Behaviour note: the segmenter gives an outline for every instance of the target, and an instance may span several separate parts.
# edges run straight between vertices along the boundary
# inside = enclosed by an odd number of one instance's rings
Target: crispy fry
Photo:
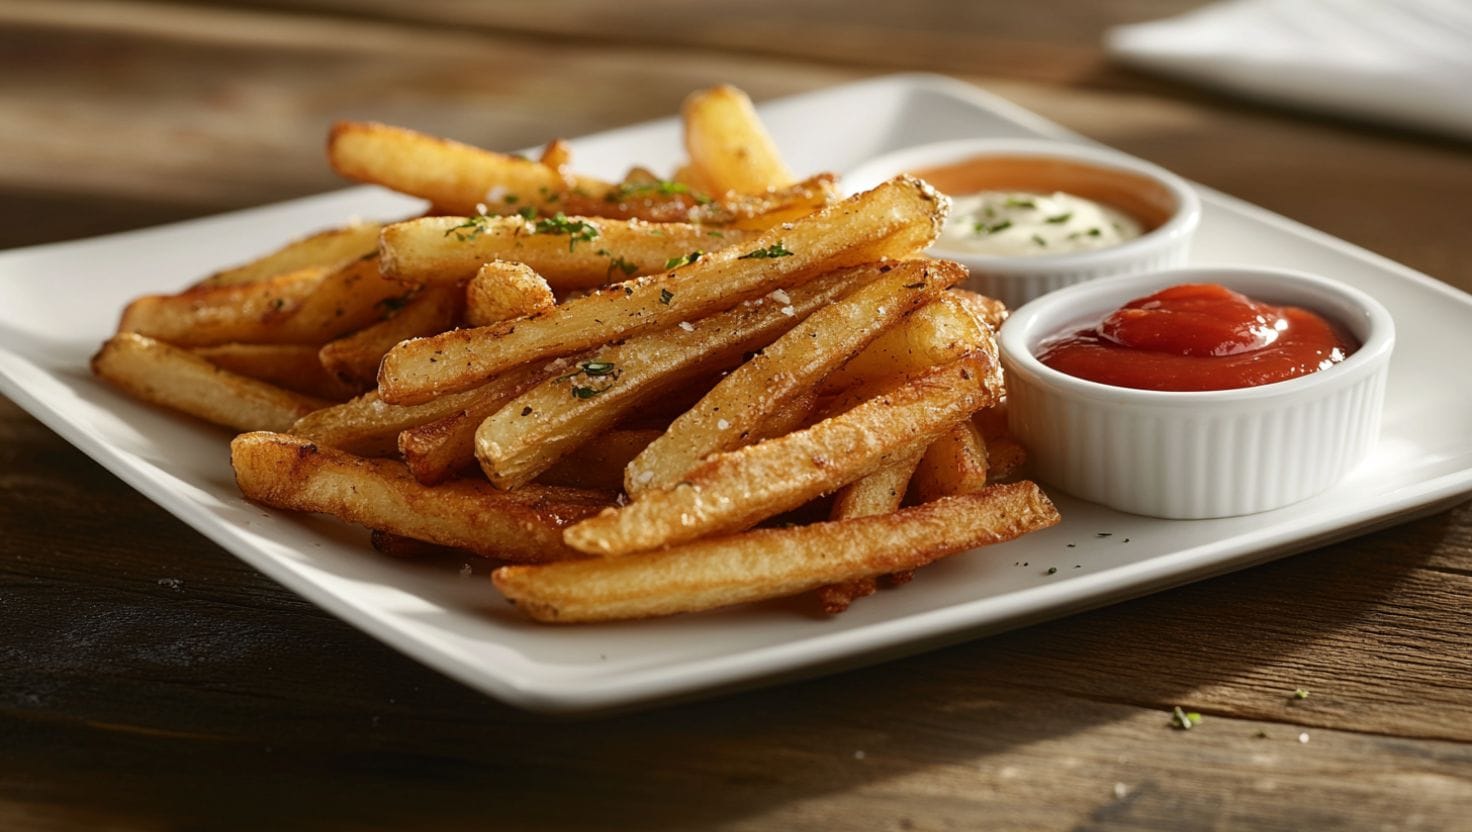
[[[369,385],[375,382],[382,357],[397,344],[408,339],[442,332],[452,327],[460,316],[465,293],[452,286],[425,287],[388,318],[323,346],[319,353],[319,359],[325,368],[348,383]]]
[[[247,498],[278,508],[331,514],[343,520],[430,543],[462,549],[485,556],[520,562],[541,562],[578,557],[561,542],[561,528],[609,504],[608,494],[540,486],[509,492],[498,491],[483,481],[459,480],[431,488],[418,483],[402,464],[387,460],[366,459],[284,434],[257,432],[240,435],[231,444],[231,459],[240,489]]]
[[[461,330],[402,344],[386,355],[379,376],[380,391],[386,401],[409,404],[446,392],[466,389],[506,369],[543,358],[572,354],[641,332],[695,320],[781,287],[788,289],[827,271],[890,257],[904,257],[931,244],[947,211],[945,199],[923,182],[909,177],[900,177],[781,229],[767,232],[747,244],[717,252],[668,273],[618,284],[565,302],[548,314],[482,328]]]
[[[922,455],[913,454],[906,459],[883,468],[846,486],[837,493],[830,516],[835,521],[888,514],[898,511],[904,499],[909,482]],[[871,595],[877,590],[878,582],[876,576],[864,576],[821,586],[816,592],[821,607],[826,614],[837,614],[843,612],[856,600]]]
[[[694,407],[673,421],[668,430],[633,461],[628,470],[624,489],[633,497],[650,488],[666,488],[679,481],[704,458],[713,453],[732,450],[747,444],[760,424],[800,391],[814,386],[839,365],[906,316],[967,276],[964,268],[948,261],[914,260],[880,268],[885,273],[817,311],[724,378]],[[782,304],[787,295],[767,298],[770,303]]]
[[[895,389],[802,431],[710,457],[672,488],[649,490],[627,506],[609,511],[567,529],[566,541],[578,550],[608,556],[618,556],[739,530],[857,480],[926,446],[955,422],[994,402],[1000,394],[1000,376],[994,352],[979,350],[960,361],[930,370]]]
[[[184,347],[257,340],[260,332],[270,327],[269,321],[280,321],[295,311],[333,270],[325,267],[309,267],[252,283],[190,289],[176,295],[151,295],[137,298],[124,309],[117,332],[132,332]]]
[[[811,214],[836,201],[838,194],[833,175],[824,173],[790,185],[753,194],[730,192],[713,196],[684,182],[651,178],[625,182],[601,195],[572,192],[565,194],[560,204],[566,214],[642,220],[667,223],[692,223],[720,226],[715,232],[724,235],[735,229],[762,231]]]
[[[445,417],[466,407],[496,383],[492,382],[482,387],[441,397],[413,406],[390,405],[381,401],[376,391],[370,391],[354,399],[307,414],[290,426],[289,432],[320,444],[361,455],[374,456],[391,455],[397,451],[397,438],[404,431]]]
[[[425,484],[435,484],[475,464],[477,430],[482,423],[517,397],[551,377],[572,368],[572,362],[560,359],[544,366],[522,367],[499,376],[481,388],[481,393],[456,410],[436,420],[405,429],[398,437],[398,448],[416,479]]]
[[[616,492],[621,488],[625,466],[661,432],[656,429],[615,429],[594,438],[560,459],[537,478],[538,483]]]
[[[1014,474],[1026,462],[1026,452],[1022,445],[1010,436],[999,436],[986,439],[986,444],[989,466],[989,481],[1003,480]]]
[[[962,303],[969,310],[979,319],[995,330],[1003,324],[1010,313],[1006,306],[999,300],[974,292],[962,289],[957,289],[952,292]]]
[[[239,430],[283,430],[301,416],[325,406],[326,402],[227,371],[186,350],[134,333],[121,333],[109,339],[91,360],[93,373],[138,399],[180,411],[214,423]]]
[[[953,426],[934,441],[926,451],[913,477],[911,486],[917,501],[927,502],[941,497],[974,492],[986,486],[988,479],[987,446],[980,433],[970,420],[966,419]]]
[[[274,252],[245,264],[217,272],[198,282],[195,288],[216,287],[252,283],[301,269],[314,267],[329,268],[364,257],[376,251],[381,224],[371,222],[359,222],[344,227],[326,230],[292,242]]]
[[[782,529],[767,529],[694,543],[627,558],[586,560],[538,567],[503,567],[492,573],[496,586],[528,615],[539,621],[565,623],[641,618],[696,611],[796,594],[825,585],[914,568],[962,551],[1006,541],[1059,522],[1054,506],[1034,483],[1024,482],[941,500],[895,513]]]
[[[319,345],[301,344],[251,344],[229,343],[215,346],[195,348],[191,351],[223,369],[294,391],[332,401],[344,401],[361,392],[363,387],[343,382],[325,369],[318,358]]]
[[[791,183],[793,178],[745,93],[734,87],[724,85],[692,93],[682,105],[686,149],[700,179],[716,192],[733,191],[756,193]]]
[[[823,277],[793,289],[785,306],[771,300],[744,304],[685,328],[677,326],[637,336],[623,343],[604,347],[566,372],[531,389],[485,420],[476,435],[476,454],[488,478],[499,487],[514,488],[535,478],[568,452],[616,424],[640,404],[700,376],[707,375],[738,362],[742,354],[763,347],[850,288],[876,276],[873,268],[858,268]]]
[[[381,236],[385,272],[407,282],[435,284],[456,283],[472,278],[485,263],[495,260],[517,260],[538,273],[558,292],[594,288],[635,275],[645,275],[669,269],[671,262],[698,252],[713,251],[751,239],[749,234],[737,230],[717,231],[686,223],[650,223],[637,220],[616,220],[557,216],[562,219],[526,220],[520,217],[427,217],[386,226]]]
[[[529,267],[519,262],[497,260],[483,264],[466,286],[465,320],[471,326],[485,326],[520,316],[549,311],[556,305],[555,297],[546,280]]]
[[[535,161],[489,151],[461,143],[387,125],[361,122],[340,122],[334,125],[328,138],[328,162],[345,178],[379,185],[427,200],[440,209],[460,214],[475,214],[482,205],[488,213],[509,214],[526,207],[556,210],[555,201],[564,190],[577,187],[591,193],[601,193],[610,186],[591,179],[564,180],[556,168]]]
[[[915,311],[900,325],[883,334],[825,379],[821,389],[829,393],[855,388],[958,359],[986,337],[983,328],[952,291],[945,294],[935,302]]]

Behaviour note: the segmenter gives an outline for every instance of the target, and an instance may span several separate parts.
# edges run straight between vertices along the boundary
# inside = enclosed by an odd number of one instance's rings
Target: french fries
[[[630,465],[624,489],[633,497],[650,488],[665,488],[675,484],[708,455],[741,447],[763,422],[800,391],[814,387],[836,367],[911,312],[930,301],[967,276],[964,268],[951,262],[915,260],[880,268],[887,273],[819,310],[729,374],[694,407],[681,416]],[[786,292],[768,298],[775,306],[789,300]]]
[[[757,193],[790,184],[793,177],[757,116],[750,100],[743,92],[733,87],[724,85],[691,94],[683,103],[682,112],[685,123],[685,145],[691,160],[693,176],[711,192],[731,191]]]
[[[190,352],[135,333],[120,333],[107,341],[91,361],[92,372],[138,399],[188,414],[216,424],[240,430],[284,430],[299,418],[326,405],[325,401],[282,389],[261,381],[229,372]]]
[[[692,321],[781,287],[788,290],[818,274],[889,257],[906,257],[928,246],[935,239],[947,210],[944,198],[919,179],[901,177],[785,227],[762,234],[749,243],[710,254],[663,274],[621,283],[562,303],[550,314],[406,342],[388,352],[379,371],[379,390],[385,401],[408,404],[471,387],[504,370],[540,359],[568,355],[649,330]]]
[[[576,561],[534,567],[507,566],[493,572],[495,585],[533,619],[553,623],[579,623],[650,617],[697,611],[801,593],[824,585],[914,568],[965,550],[1006,541],[1059,522],[1056,510],[1035,483],[1023,482],[941,500],[895,513],[782,529],[766,529],[699,542],[625,558]]]
[[[674,487],[647,491],[629,505],[610,510],[567,529],[567,543],[580,551],[605,556],[621,556],[742,529],[832,491],[900,459],[928,444],[955,422],[996,401],[1000,394],[995,355],[979,350],[960,361],[934,369],[885,394],[872,398],[844,413],[797,432],[709,458]]]
[[[870,269],[855,269],[839,272],[793,289],[786,305],[773,301],[744,304],[685,328],[677,326],[646,334],[604,348],[512,401],[482,423],[476,435],[476,454],[488,479],[499,487],[515,489],[553,465],[561,456],[609,428],[642,403],[698,376],[728,367],[746,352],[764,347],[815,310],[876,273]]]
[[[752,238],[739,230],[720,231],[686,223],[651,223],[642,221],[558,216],[532,220],[516,216],[427,217],[386,226],[381,237],[385,273],[403,281],[418,283],[458,283],[472,278],[485,263],[499,259],[520,262],[540,275],[558,292],[594,288],[635,276],[665,271],[672,261],[688,257],[694,252],[711,252]]]
[[[358,222],[305,237],[250,262],[214,273],[179,293],[137,298],[92,363],[95,374],[137,398],[244,431],[230,445],[240,492],[267,507],[326,514],[368,528],[372,547],[391,557],[428,556],[430,568],[473,554],[508,563],[491,575],[502,594],[539,622],[593,622],[690,612],[811,591],[830,614],[944,556],[1057,523],[1057,512],[1032,482],[996,483],[1015,475],[1025,453],[1007,431],[994,331],[1008,314],[998,301],[960,289],[964,267],[922,255],[939,233],[950,203],[922,181],[904,175],[841,201],[831,174],[794,178],[743,92],[720,86],[692,94],[682,107],[688,161],[662,174],[633,162],[618,183],[578,174],[570,143],[553,139],[533,161],[381,124],[344,122],[331,129],[327,156],[338,173],[428,200],[427,213],[388,225]]]
[[[482,265],[466,287],[465,319],[468,324],[475,327],[486,326],[523,315],[531,315],[550,311],[556,305],[555,297],[547,281],[525,264],[513,261],[495,260]]]
[[[217,287],[252,283],[305,268],[329,268],[376,253],[378,236],[381,226],[377,223],[359,222],[342,227],[320,232],[293,242],[272,253],[242,265],[217,272],[196,283],[197,288]]]
[[[502,560],[535,563],[578,557],[561,540],[561,528],[611,503],[608,494],[542,486],[504,493],[483,481],[459,480],[431,488],[421,484],[397,461],[361,458],[285,434],[255,432],[239,435],[231,444],[231,460],[239,486],[245,497],[277,508],[330,514],[350,522],[393,534]]]

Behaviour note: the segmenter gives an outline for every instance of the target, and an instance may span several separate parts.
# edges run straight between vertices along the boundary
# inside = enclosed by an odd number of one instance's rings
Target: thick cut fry
[[[325,401],[282,389],[261,381],[229,372],[190,352],[137,334],[122,333],[108,340],[91,360],[92,372],[138,399],[180,411],[216,424],[240,430],[284,430],[300,417],[328,405]]]
[[[846,486],[837,493],[830,516],[834,521],[888,514],[898,511],[904,499],[909,482],[920,459],[920,455],[913,455],[907,459],[885,467]],[[874,594],[879,584],[876,576],[864,576],[822,586],[817,591],[818,600],[824,612],[834,615],[843,612],[856,600]]]
[[[435,544],[463,549],[485,556],[520,562],[542,562],[578,556],[561,542],[561,528],[609,503],[608,494],[540,486],[513,493],[498,491],[483,481],[461,480],[431,488],[418,483],[402,464],[388,460],[365,459],[285,434],[259,432],[240,435],[231,444],[231,459],[238,485],[245,497],[281,509],[327,513],[353,523]]]
[[[745,93],[734,87],[723,85],[693,93],[685,100],[682,109],[687,153],[701,180],[716,192],[731,191],[757,193],[791,183],[794,179]]]
[[[566,193],[559,204],[566,214],[642,220],[669,223],[691,223],[720,226],[723,234],[729,229],[764,230],[808,215],[832,203],[838,196],[833,175],[824,173],[791,185],[754,194],[729,193],[713,196],[681,182],[653,179],[628,181],[599,196],[575,192]]]
[[[782,529],[765,529],[627,558],[586,560],[535,567],[502,567],[492,574],[497,587],[530,617],[544,622],[575,623],[651,617],[703,610],[796,594],[824,585],[915,568],[952,554],[1007,541],[1057,523],[1060,517],[1047,497],[1031,481],[990,488],[980,493],[948,498],[896,513]]]
[[[333,401],[344,401],[361,392],[363,387],[345,383],[326,370],[318,359],[319,345],[279,344],[249,344],[232,343],[208,347],[194,348],[193,352],[225,370],[270,383],[289,390]]]
[[[928,502],[943,496],[970,493],[984,488],[988,480],[987,445],[971,420],[967,419],[956,424],[940,436],[929,446],[913,476],[912,487],[915,499],[920,502]]]
[[[903,323],[880,336],[824,380],[821,389],[829,393],[856,388],[958,359],[986,337],[982,327],[953,291],[909,315]]]
[[[533,388],[485,420],[476,435],[476,454],[488,478],[499,487],[513,488],[530,481],[565,454],[613,426],[647,400],[736,363],[744,353],[764,347],[843,292],[877,276],[874,268],[860,268],[834,273],[792,290],[785,305],[772,300],[743,304],[686,328],[677,326],[637,336],[621,344],[606,346],[564,373]]]
[[[117,332],[132,332],[183,347],[202,346],[233,342],[260,341],[259,335],[295,312],[333,270],[326,267],[309,267],[252,283],[190,289],[175,295],[140,296],[125,307]]]
[[[310,267],[334,268],[339,264],[355,260],[376,252],[381,225],[377,223],[363,222],[321,232],[293,242],[274,252],[245,264],[215,273],[198,282],[195,287],[216,287],[257,282],[282,274]]]
[[[952,292],[973,315],[995,330],[1003,324],[1010,313],[1004,303],[997,299],[974,292],[962,289],[957,289]]]
[[[1010,436],[989,437],[986,442],[990,482],[1002,480],[1014,474],[1026,462],[1026,452],[1022,445]]]
[[[692,321],[781,287],[787,289],[828,271],[891,257],[907,257],[933,242],[947,210],[947,200],[924,183],[911,177],[900,177],[781,229],[766,232],[751,242],[701,257],[698,261],[665,274],[626,282],[562,303],[552,313],[484,328],[462,330],[402,344],[386,356],[378,379],[384,400],[404,404],[471,387],[503,370],[543,358],[569,355],[641,332]]]
[[[566,530],[566,541],[578,550],[608,556],[619,556],[743,529],[854,481],[922,449],[954,423],[993,403],[1000,395],[1000,375],[994,353],[979,350],[963,360],[931,370],[894,389],[802,431],[710,457],[673,488],[647,491],[627,506],[601,514]]]
[[[523,367],[501,375],[481,388],[482,394],[473,398],[462,407],[436,420],[404,430],[398,437],[398,448],[414,476],[422,483],[435,484],[475,464],[477,430],[484,421],[517,397],[551,377],[573,368],[572,362],[560,359],[543,366]]]
[[[609,185],[592,180],[565,181],[556,168],[535,161],[489,151],[461,143],[383,124],[358,122],[340,122],[334,125],[328,139],[327,160],[340,175],[352,180],[376,184],[427,200],[440,209],[462,214],[475,214],[482,205],[490,213],[514,213],[526,206],[556,210],[555,201],[564,190],[578,188],[591,193],[603,193]]]
[[[408,339],[440,333],[452,328],[460,316],[465,294],[453,286],[425,287],[388,318],[342,338],[326,343],[319,352],[319,359],[325,368],[348,383],[369,385],[374,383],[383,357],[396,345]]]
[[[524,263],[497,260],[483,264],[466,286],[465,320],[471,326],[480,327],[517,317],[551,310],[557,302],[547,281]]]
[[[616,429],[593,438],[561,459],[538,477],[537,483],[617,492],[621,488],[625,466],[662,431],[654,429]]]
[[[818,310],[723,379],[694,407],[673,421],[666,433],[636,458],[628,470],[624,489],[633,497],[651,488],[666,488],[679,481],[709,454],[741,448],[761,423],[799,392],[813,387],[847,359],[906,316],[966,277],[966,269],[948,261],[914,260],[880,268],[886,273]],[[783,304],[788,295],[768,296],[768,303]]]
[[[431,284],[458,283],[473,277],[483,264],[497,259],[521,262],[541,275],[557,292],[595,288],[636,275],[646,275],[670,269],[670,261],[688,257],[694,252],[710,252],[751,239],[751,235],[737,230],[717,231],[686,223],[650,223],[637,220],[613,220],[590,218],[527,220],[520,217],[475,217],[427,217],[389,225],[381,235],[385,272],[405,281]]]

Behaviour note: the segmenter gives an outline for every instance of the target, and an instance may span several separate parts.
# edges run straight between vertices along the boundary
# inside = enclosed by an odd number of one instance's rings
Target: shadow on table
[[[332,822],[411,828],[591,826],[597,828],[683,829],[711,826],[940,765],[984,770],[1005,751],[1086,731],[1138,713],[1131,705],[1161,708],[1161,731],[1171,704],[1262,719],[1270,717],[1209,691],[1282,665],[1372,615],[1420,565],[1453,521],[1444,514],[1414,524],[1416,546],[1396,546],[1406,531],[1384,533],[1143,599],[885,665],[791,685],[645,713],[578,722],[546,720],[501,706],[412,663],[302,604],[231,611],[229,598],[180,601],[177,608],[141,597],[135,617],[123,617],[144,642],[175,627],[204,628],[199,651],[244,641],[201,672],[185,661],[172,669],[132,657],[89,656],[87,643],[72,644],[74,660],[8,667],[0,692],[7,714],[0,778],[10,795],[57,818],[95,816],[125,825],[187,824],[208,819],[209,827],[286,828]],[[79,583],[66,601],[82,611],[94,603],[118,610],[117,593]],[[230,560],[219,583],[269,593],[273,585]],[[183,540],[162,556],[199,558],[207,542]],[[314,650],[283,649],[307,640]]]

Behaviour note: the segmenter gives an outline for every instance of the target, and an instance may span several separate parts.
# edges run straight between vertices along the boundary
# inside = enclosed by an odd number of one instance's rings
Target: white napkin
[[[1107,49],[1117,58],[1133,65],[1265,100],[1399,124],[1472,138],[1472,0],[1226,0],[1168,20],[1115,27],[1106,34]]]

